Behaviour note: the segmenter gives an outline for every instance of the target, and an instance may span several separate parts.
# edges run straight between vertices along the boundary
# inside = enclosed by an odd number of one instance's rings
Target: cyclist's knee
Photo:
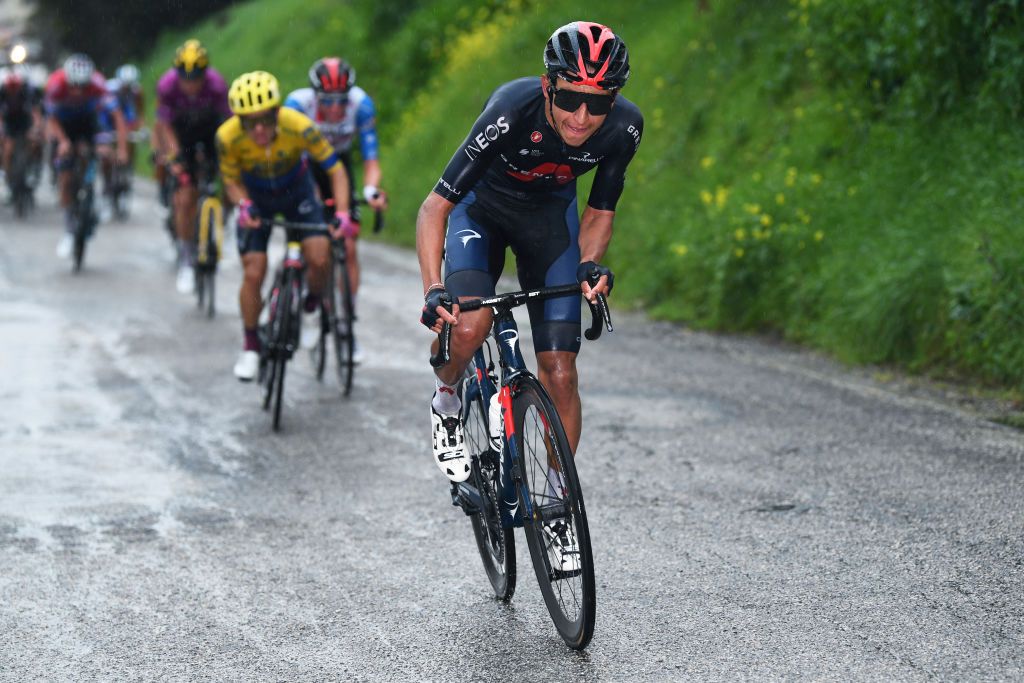
[[[578,390],[578,374],[575,361],[576,354],[564,352],[542,352],[537,354],[539,373],[545,385],[552,394],[574,395]]]
[[[245,284],[249,286],[260,286],[264,278],[266,271],[266,262],[265,255],[250,254],[243,257],[243,279]],[[263,259],[258,257],[263,255]]]

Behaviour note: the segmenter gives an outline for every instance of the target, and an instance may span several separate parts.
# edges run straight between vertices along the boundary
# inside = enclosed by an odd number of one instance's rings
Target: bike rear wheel
[[[470,518],[481,559],[497,599],[507,602],[513,597],[516,584],[516,566],[513,528],[503,528],[500,509],[501,483],[499,461],[501,454],[494,449],[490,438],[488,400],[484,397],[497,391],[493,378],[489,375],[486,367],[480,367],[478,355],[469,364],[463,386],[463,409],[465,444],[473,462],[473,479],[480,494],[482,509]]]
[[[342,260],[335,259],[332,292],[332,307],[335,317],[332,330],[339,385],[344,396],[348,396],[351,392],[354,370],[354,310],[347,264]]]
[[[596,607],[596,599],[592,552],[583,498],[573,458],[562,424],[551,400],[537,379],[532,376],[521,378],[513,389],[514,438],[520,460],[518,464],[520,479],[519,493],[525,533],[539,586],[549,613],[560,636],[571,649],[584,649],[593,636]],[[554,549],[545,528],[545,524],[566,525],[568,533],[575,537],[578,548],[576,567],[570,570],[554,566]]]

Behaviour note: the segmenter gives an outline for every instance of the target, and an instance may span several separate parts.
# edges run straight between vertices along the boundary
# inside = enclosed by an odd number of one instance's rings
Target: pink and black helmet
[[[347,93],[355,83],[355,71],[345,60],[334,57],[328,57],[319,60],[312,65],[308,74],[310,84],[316,93]]]
[[[591,22],[577,21],[565,25],[557,29],[548,40],[544,54],[544,63],[549,76],[553,78],[562,78],[573,84],[596,87],[606,90],[616,91],[625,85],[630,73],[627,49],[623,41],[606,26]]]

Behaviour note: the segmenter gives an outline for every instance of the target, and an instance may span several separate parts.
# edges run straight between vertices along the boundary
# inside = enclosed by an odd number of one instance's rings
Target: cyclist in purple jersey
[[[625,171],[640,143],[644,123],[638,107],[618,94],[629,77],[628,53],[622,40],[604,25],[577,21],[555,30],[544,52],[546,75],[515,80],[500,86],[490,97],[472,129],[421,206],[417,221],[417,247],[425,296],[421,323],[438,333],[444,321],[453,325],[450,364],[438,370],[431,410],[435,463],[452,481],[463,481],[469,476],[469,459],[463,443],[459,387],[466,365],[489,331],[493,314],[487,309],[459,315],[459,298],[491,295],[501,272],[507,246],[515,252],[520,283],[525,289],[578,282],[586,299],[611,292],[613,277],[609,268],[599,265],[611,238],[616,205],[624,186]],[[580,348],[580,295],[529,304],[539,376],[555,403],[574,452],[581,434],[581,407],[577,384],[576,357]],[[577,208],[576,177],[593,170],[596,176],[581,218]],[[451,313],[440,305],[447,294],[456,302]],[[565,538],[560,547],[572,548],[573,540]],[[587,279],[598,276],[594,286]]]
[[[198,40],[188,40],[176,52],[173,65],[160,79],[157,86],[157,115],[154,130],[154,143],[159,160],[178,181],[173,198],[175,225],[179,248],[178,292],[187,294],[193,292],[195,255],[193,246],[198,193],[194,180],[197,174],[200,150],[206,159],[206,169],[216,169],[215,137],[218,126],[232,115],[228,106],[226,82],[216,70],[210,67],[207,53]]]

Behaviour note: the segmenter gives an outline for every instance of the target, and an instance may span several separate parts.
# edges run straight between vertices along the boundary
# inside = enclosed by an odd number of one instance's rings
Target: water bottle
[[[502,446],[502,436],[503,426],[501,405],[499,401],[499,393],[495,392],[491,397],[489,403],[488,420],[490,443],[490,447],[496,452],[501,452]]]
[[[287,255],[286,259],[290,261],[297,261],[301,260],[302,256],[301,246],[296,243],[289,243],[287,249]]]

